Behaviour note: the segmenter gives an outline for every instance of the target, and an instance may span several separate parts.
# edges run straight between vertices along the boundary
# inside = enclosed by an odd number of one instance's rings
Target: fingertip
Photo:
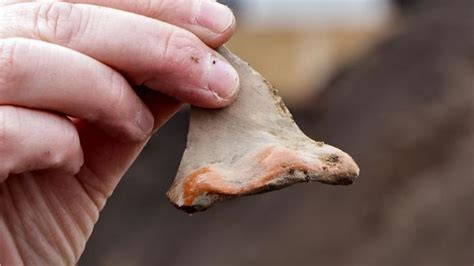
[[[101,129],[110,137],[116,140],[124,143],[133,142],[141,142],[147,140],[152,134],[154,126],[154,118],[150,111],[145,107],[139,107],[137,111],[133,112],[130,117],[121,121],[109,121],[112,123],[108,123],[101,125]]]
[[[214,49],[216,49],[221,46],[228,42],[233,36],[235,33],[236,29],[236,25],[234,22],[233,26],[226,31],[221,34],[214,34],[213,36],[207,37],[203,37],[203,42],[210,47]]]
[[[217,53],[212,53],[207,63],[204,87],[200,87],[194,88],[193,92],[183,94],[183,100],[195,106],[205,108],[222,108],[231,104],[238,96],[240,85],[240,81],[239,74],[231,64],[225,59]]]
[[[196,18],[196,23],[201,27],[205,29],[211,33],[209,34],[200,34],[196,32],[198,36],[200,36],[206,44],[213,48],[217,48],[227,42],[232,37],[235,32],[236,28],[236,20],[235,16],[232,11],[228,6],[215,2],[216,1],[203,0],[201,2],[198,14]]]
[[[66,172],[67,172],[74,175],[80,172],[81,169],[85,162],[82,147],[80,143],[80,139],[78,134],[74,127],[74,129],[76,139],[75,143],[76,142],[71,149],[70,153],[66,158],[66,163],[64,168]]]
[[[154,126],[154,118],[150,110],[143,104],[142,106],[137,113],[136,124],[136,125],[140,132],[137,137],[137,140],[141,141],[147,139],[152,133]]]
[[[44,161],[43,164],[47,166],[46,168],[48,172],[55,172],[74,175],[78,173],[84,164],[84,157],[79,135],[73,123],[67,118],[57,117],[58,120],[62,120],[63,129],[63,133],[60,138],[62,140],[57,142],[57,146],[44,150],[42,157]]]
[[[238,73],[224,58],[215,59],[211,59],[209,72],[208,79],[208,87],[215,97],[218,103],[218,107],[226,106],[232,102],[237,96],[239,89],[240,85],[240,81]]]
[[[235,19],[233,12],[226,6],[222,4],[212,1],[207,1],[203,0],[200,1],[199,10],[197,13],[196,20],[197,24],[208,29],[213,32],[217,34],[221,34],[227,31],[234,25]]]

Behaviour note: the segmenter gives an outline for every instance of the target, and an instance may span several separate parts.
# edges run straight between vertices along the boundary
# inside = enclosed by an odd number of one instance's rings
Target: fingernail
[[[220,97],[224,99],[231,99],[237,93],[239,86],[239,76],[236,70],[227,62],[220,59],[215,58],[211,57],[210,60],[209,84],[209,90],[213,91]]]
[[[142,108],[142,109],[138,111],[137,118],[136,122],[139,129],[142,131],[143,135],[142,137],[144,138],[148,137],[151,133],[153,129],[154,123],[154,118],[151,113],[151,112],[144,108]]]
[[[198,15],[196,19],[198,24],[216,33],[222,33],[230,27],[234,22],[234,16],[232,12],[229,8],[224,5],[211,1],[206,1],[202,0],[200,8]]]

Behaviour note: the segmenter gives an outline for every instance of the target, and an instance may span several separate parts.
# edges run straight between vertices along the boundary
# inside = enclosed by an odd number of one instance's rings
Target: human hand
[[[182,101],[203,107],[215,108],[227,105],[236,97],[238,85],[238,76],[234,69],[212,49],[221,45],[232,36],[235,26],[234,17],[228,9],[210,0],[143,0],[139,1],[97,0],[82,0],[63,2],[40,2],[20,0],[0,0],[0,265],[50,265],[73,264],[77,262],[102,208],[119,181],[146,143],[151,133],[170,118],[179,108]],[[140,98],[133,88],[140,87]]]

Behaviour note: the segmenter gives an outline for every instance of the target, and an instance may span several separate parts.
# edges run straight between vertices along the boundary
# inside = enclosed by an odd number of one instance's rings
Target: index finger
[[[3,23],[0,27],[0,38],[21,37],[41,40],[61,45],[85,54],[120,71],[135,85],[143,85],[198,106],[214,108],[228,105],[236,96],[238,90],[239,80],[237,72],[227,61],[193,34],[181,28],[154,19],[131,13],[118,10],[90,5],[63,3],[59,2],[18,3],[0,9],[0,19]]]
[[[113,8],[157,19],[177,26],[188,30],[193,33],[209,46],[216,48],[228,41],[235,31],[236,25],[235,17],[232,12],[228,7],[213,0],[151,0],[129,1],[103,0],[66,0],[66,2],[89,4]]]
[[[213,0],[151,0],[129,1],[105,0],[57,0],[57,2],[63,2],[83,4],[88,4],[112,8],[138,14],[172,24],[187,30],[193,33],[209,46],[215,48],[219,47],[229,40],[235,31],[236,25],[236,21],[232,11],[228,7]],[[30,2],[38,2],[42,0],[0,0],[0,6]]]

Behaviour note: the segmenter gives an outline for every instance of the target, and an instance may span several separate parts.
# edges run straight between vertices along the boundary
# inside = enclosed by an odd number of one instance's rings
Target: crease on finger
[[[0,0],[0,7],[5,6],[7,6],[17,4],[30,2],[34,2],[35,1],[27,0]]]

